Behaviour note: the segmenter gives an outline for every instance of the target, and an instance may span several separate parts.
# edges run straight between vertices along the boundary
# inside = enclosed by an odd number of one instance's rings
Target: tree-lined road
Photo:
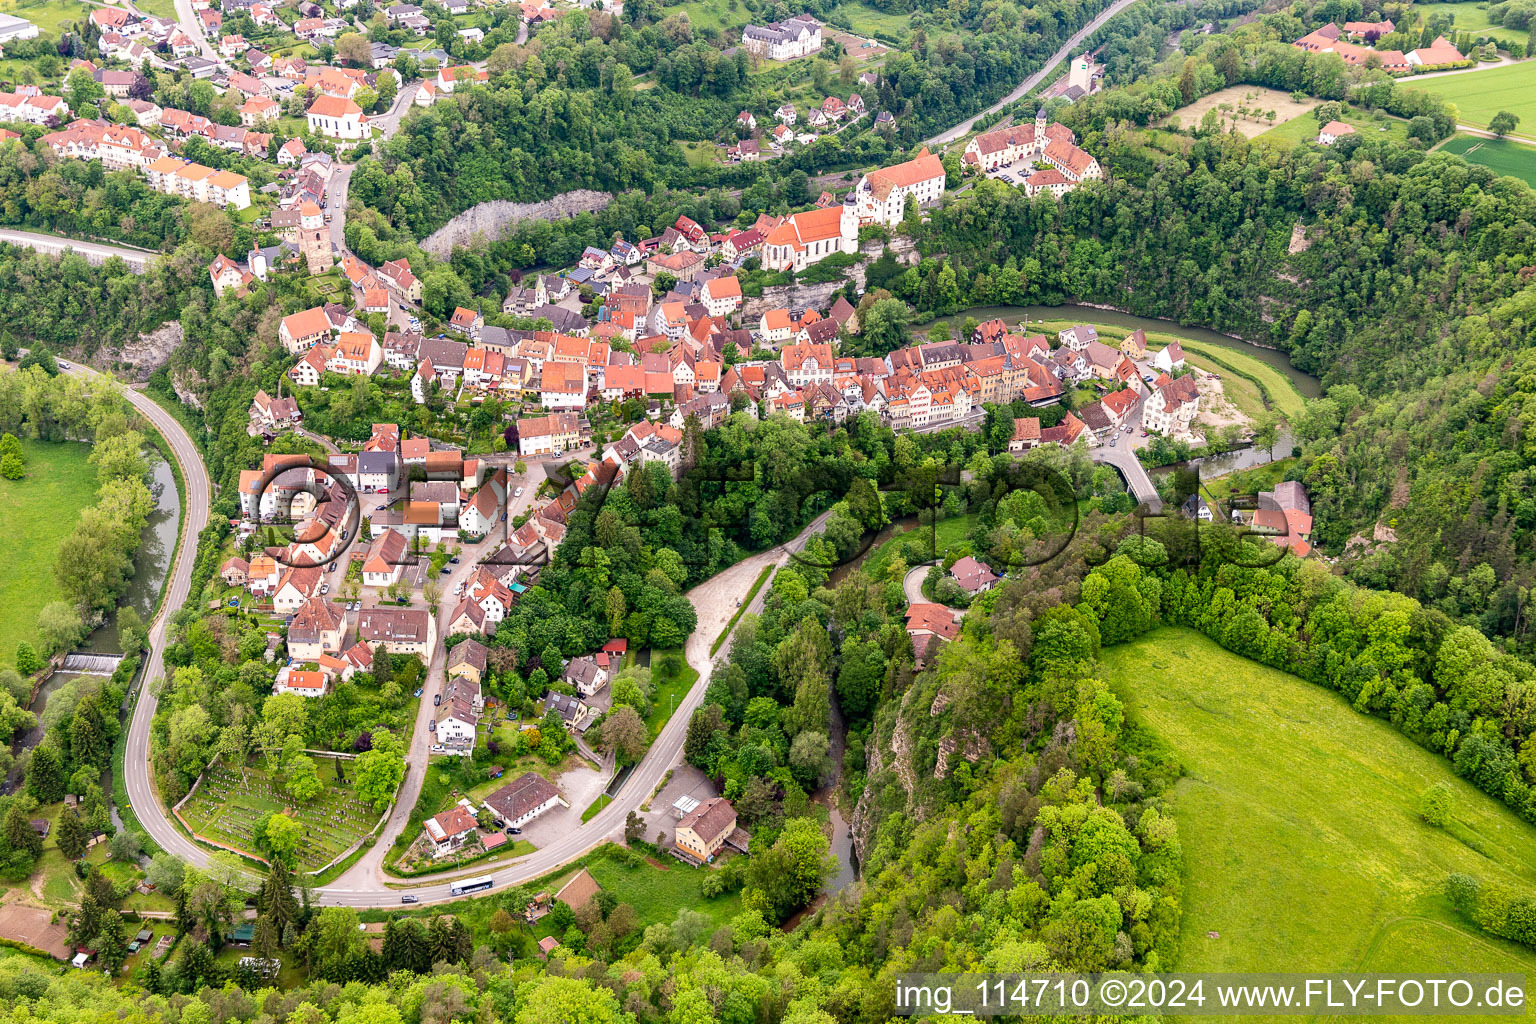
[[[0,229],[0,241],[54,255],[59,255],[69,249],[84,256],[92,265],[100,265],[115,256],[124,260],[132,270],[138,273],[145,273],[160,254],[154,252],[74,239],[31,231],[8,229]]]
[[[499,888],[531,880],[559,868],[620,833],[629,811],[637,810],[680,759],[689,720],[702,701],[716,664],[708,649],[729,622],[765,565],[781,566],[823,529],[831,512],[819,516],[792,541],[741,561],[689,591],[699,621],[686,646],[687,660],[700,676],[611,804],[577,829],[515,862],[492,869],[470,867],[454,874],[490,874]],[[179,422],[145,395],[124,388],[130,403],[165,436],[186,482],[183,527],[163,604],[150,629],[150,652],[144,678],[152,683],[165,677],[166,629],[170,615],[189,600],[198,537],[209,520],[211,485],[197,447]],[[370,907],[399,905],[402,891],[386,885],[382,871],[383,856],[408,821],[426,769],[429,735],[425,727],[433,706],[424,698],[410,745],[407,777],[394,810],[372,850],[335,883],[315,890],[319,904]],[[197,845],[175,826],[155,790],[150,769],[150,734],[159,698],[149,685],[142,687],[130,719],[124,770],[125,790],[139,823],[159,847],[199,867],[208,865],[210,851]],[[449,881],[409,889],[422,903],[453,900]],[[433,659],[426,698],[442,686],[443,654],[440,649]],[[474,571],[475,560],[469,556],[447,580],[447,590]],[[75,367],[67,372],[94,376],[89,368]],[[766,587],[748,608],[760,609]],[[524,504],[531,499],[533,488],[526,481]],[[440,603],[439,615],[450,602],[451,594]]]
[[[208,854],[182,835],[169,819],[152,782],[148,766],[150,727],[158,701],[148,683],[166,677],[164,655],[169,618],[188,601],[197,554],[198,538],[208,522],[211,502],[211,484],[197,447],[180,422],[150,398],[129,388],[122,389],[134,409],[156,428],[167,441],[185,483],[182,519],[176,555],[158,613],[149,628],[149,653],[143,672],[144,681],[131,715],[125,758],[124,781],[130,804],[141,825],[161,847],[193,863],[205,864]],[[98,376],[94,370],[76,365],[64,372],[87,377]]]
[[[1076,33],[1034,74],[1027,78],[1004,98],[978,114],[927,140],[928,146],[945,145],[962,137],[972,131],[976,125],[1024,96],[1037,86],[1062,61],[1076,52],[1084,40],[1109,20],[1137,0],[1118,0]]]

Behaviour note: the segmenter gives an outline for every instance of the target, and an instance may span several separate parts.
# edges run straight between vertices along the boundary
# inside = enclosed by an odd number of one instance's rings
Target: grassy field
[[[218,763],[208,770],[195,796],[181,809],[182,816],[199,834],[256,854],[252,833],[255,824],[269,814],[287,809],[305,826],[305,837],[297,852],[298,867],[309,872],[324,866],[374,827],[379,815],[354,796],[349,779],[338,780],[334,759],[316,757],[318,773],[325,787],[319,797],[307,804],[297,805],[283,793],[281,780],[269,777],[257,760],[240,769]]]
[[[707,167],[721,164],[720,151],[712,142],[704,141],[694,142],[682,141],[677,142],[689,166],[693,168]]]
[[[1441,893],[1446,874],[1459,871],[1487,880],[1536,887],[1536,830],[1453,773],[1446,760],[1411,743],[1388,723],[1356,713],[1339,695],[1227,652],[1193,630],[1161,629],[1136,642],[1104,651],[1101,674],[1124,700],[1129,717],[1145,724],[1175,748],[1187,771],[1171,792],[1186,864],[1179,971],[1238,971],[1261,964],[1270,971],[1404,971],[1419,968],[1536,971],[1536,953],[1483,935],[1458,919]],[[1437,781],[1451,786],[1455,794],[1454,820],[1448,831],[1428,827],[1414,813],[1418,794]]]
[[[716,929],[741,912],[741,897],[736,893],[714,899],[705,899],[700,892],[700,884],[708,868],[691,868],[664,856],[665,865],[659,868],[648,862],[632,869],[606,858],[594,858],[588,869],[601,886],[635,909],[643,926],[673,921],[681,907],[702,913]]]
[[[1354,127],[1365,138],[1402,142],[1407,140],[1407,122],[1384,115],[1373,115],[1349,107],[1339,119]],[[1262,140],[1288,146],[1303,142],[1315,141],[1321,125],[1313,116],[1298,117],[1259,136]]]
[[[93,503],[97,487],[96,472],[87,460],[90,446],[78,443],[51,443],[23,440],[26,475],[18,481],[0,479],[0,535],[6,538],[9,557],[0,562],[0,662],[12,664],[18,641],[35,641],[36,617],[43,606],[61,596],[53,575],[57,549],[79,518],[80,511]]]
[[[975,526],[975,514],[967,514],[941,520],[933,527],[934,545],[930,545],[924,535],[929,531],[920,527],[922,534],[911,536],[916,531],[908,531],[890,538],[871,550],[862,565],[862,571],[872,579],[882,579],[889,564],[905,547],[905,543],[921,543],[923,557],[917,561],[928,561],[945,555],[953,548],[965,542],[965,537]],[[930,549],[936,544],[937,553]],[[909,559],[909,566],[917,563]]]
[[[1414,81],[1411,87],[1436,94],[1456,105],[1462,122],[1485,128],[1497,112],[1506,110],[1518,116],[1522,127],[1528,132],[1536,129],[1536,62],[1528,61],[1469,73]]]
[[[1485,166],[1499,174],[1519,178],[1536,187],[1536,148],[1507,139],[1490,139],[1458,133],[1441,145],[1441,149],[1460,156],[1468,162]]]
[[[662,8],[665,15],[685,13],[694,29],[714,28],[728,34],[733,28],[738,30],[752,20],[752,13],[737,0],[689,0],[689,2],[668,5]],[[739,42],[739,34],[733,42]]]
[[[1276,126],[1300,119],[1319,102],[1309,97],[1299,102],[1292,99],[1289,93],[1259,86],[1239,85],[1217,91],[1175,111],[1160,124],[1169,126],[1175,117],[1182,129],[1193,129],[1200,125],[1205,114],[1213,110],[1224,123],[1223,127],[1233,127],[1249,138],[1267,133]],[[1271,122],[1266,115],[1272,109],[1277,115]],[[1247,107],[1250,113],[1240,115],[1238,107]]]
[[[654,691],[651,697],[652,710],[646,721],[652,740],[656,738],[669,719],[675,707],[698,679],[698,671],[687,664],[682,648],[671,650],[653,650],[650,663]],[[670,654],[675,656],[681,667],[675,674],[664,672],[661,666]]]
[[[829,21],[847,25],[857,34],[874,37],[890,42],[898,42],[905,38],[910,29],[908,14],[889,13],[854,0],[845,0],[833,9],[829,16]]]
[[[73,23],[83,27],[88,20],[93,6],[73,0],[45,0],[39,2],[24,0],[0,0],[0,12],[23,18],[35,24],[43,35],[60,36],[65,25]]]
[[[1487,11],[1488,4],[1482,0],[1460,0],[1449,3],[1417,3],[1414,7],[1427,17],[1438,14],[1452,13],[1456,30],[1470,32],[1477,36],[1486,36],[1497,40],[1502,49],[1516,44],[1523,49],[1526,39],[1525,31],[1493,24],[1488,18]]]

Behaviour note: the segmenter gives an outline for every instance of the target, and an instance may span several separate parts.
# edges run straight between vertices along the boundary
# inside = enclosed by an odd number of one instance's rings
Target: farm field
[[[1246,137],[1253,138],[1304,115],[1320,102],[1310,97],[1301,103],[1293,100],[1290,94],[1279,90],[1256,86],[1238,85],[1217,91],[1175,111],[1158,126],[1169,126],[1175,117],[1182,128],[1189,129],[1199,125],[1207,111],[1216,110],[1218,118],[1227,122],[1223,127],[1235,127]],[[1257,118],[1246,116],[1237,119],[1237,109],[1240,105],[1261,112]],[[1270,110],[1276,111],[1276,119],[1270,122],[1265,115]],[[1223,111],[1221,105],[1227,105],[1230,109]]]
[[[1527,132],[1536,130],[1536,62],[1528,61],[1470,73],[1423,79],[1412,84],[1414,88],[1433,93],[1455,104],[1462,122],[1485,128],[1496,113],[1505,109],[1520,118],[1520,126]]]
[[[307,804],[298,805],[283,792],[281,780],[269,776],[257,760],[235,769],[220,762],[210,767],[196,793],[180,810],[181,815],[196,833],[259,856],[252,838],[255,825],[269,814],[287,810],[305,826],[305,837],[296,854],[299,870],[314,871],[329,863],[375,826],[379,815],[354,795],[349,779],[338,779],[335,759],[316,756],[316,766],[324,788],[320,796]]]
[[[1438,14],[1449,13],[1453,16],[1455,28],[1460,31],[1468,31],[1477,36],[1486,36],[1497,40],[1502,48],[1517,45],[1523,48],[1526,40],[1524,31],[1493,24],[1487,16],[1487,4],[1481,0],[1457,0],[1457,2],[1439,3],[1422,3],[1416,5],[1426,17]]]
[[[1536,187],[1536,147],[1530,146],[1507,139],[1493,139],[1461,134],[1457,134],[1442,144],[1441,149],[1460,156],[1468,162],[1488,167],[1496,173],[1520,178]]]
[[[9,556],[0,565],[0,662],[11,664],[19,640],[35,641],[36,618],[42,607],[60,596],[54,577],[55,558],[60,545],[78,520],[80,512],[94,502],[97,485],[96,470],[88,463],[89,444],[67,442],[52,443],[22,440],[26,474],[21,480],[0,480],[0,536],[6,537]]]
[[[1272,971],[1404,971],[1419,968],[1530,971],[1536,968],[1536,953],[1480,933],[1457,916],[1441,893],[1444,879],[1452,871],[1526,887],[1536,885],[1536,829],[1455,775],[1446,760],[1413,744],[1388,723],[1356,713],[1340,695],[1227,652],[1194,630],[1166,628],[1102,654],[1102,673],[1125,702],[1128,719],[1144,724],[1171,746],[1186,770],[1170,794],[1186,861],[1179,971],[1243,970],[1260,963]],[[1446,831],[1425,826],[1414,811],[1419,793],[1437,781],[1454,789],[1454,820]]]

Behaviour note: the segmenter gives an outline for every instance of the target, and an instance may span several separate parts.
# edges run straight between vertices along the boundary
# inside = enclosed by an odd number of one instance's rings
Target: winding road
[[[185,486],[182,521],[175,558],[161,605],[149,631],[149,654],[138,696],[131,715],[125,759],[125,785],[130,804],[142,827],[161,847],[195,863],[205,863],[208,855],[177,831],[168,818],[156,792],[148,768],[150,727],[158,703],[147,682],[166,677],[164,657],[168,619],[188,601],[197,554],[198,538],[208,522],[211,503],[211,483],[197,447],[180,422],[150,398],[129,388],[122,389],[133,408],[157,429],[166,440],[181,471]],[[90,368],[73,365],[66,373],[88,377],[99,376]]]
[[[498,888],[531,880],[559,868],[611,838],[621,835],[625,818],[651,795],[668,771],[680,762],[689,719],[702,701],[716,663],[709,651],[765,565],[782,565],[824,527],[831,511],[819,515],[792,541],[743,560],[694,588],[687,595],[697,611],[698,625],[686,644],[686,658],[700,676],[611,804],[583,825],[531,854],[494,869],[469,868],[455,874],[491,874]],[[198,450],[182,424],[145,395],[124,388],[130,403],[165,436],[186,482],[183,527],[164,602],[150,629],[150,653],[145,679],[155,683],[165,677],[166,628],[171,614],[188,600],[197,552],[197,538],[209,520],[211,485]],[[408,760],[413,762],[397,803],[376,845],[335,883],[315,890],[317,903],[363,908],[399,905],[404,887],[390,888],[382,872],[382,857],[409,819],[426,767],[426,723],[433,706],[423,699]],[[171,820],[153,785],[149,756],[151,725],[159,701],[153,685],[142,686],[130,718],[124,769],[126,793],[140,825],[161,848],[199,867],[208,864],[210,851],[194,843]],[[453,900],[448,880],[409,889],[422,903]],[[428,689],[442,686],[442,650],[433,659]],[[474,558],[466,558],[448,581],[449,586],[473,570]],[[758,610],[768,590],[762,589],[748,608]],[[95,376],[95,371],[77,366],[65,372]]]

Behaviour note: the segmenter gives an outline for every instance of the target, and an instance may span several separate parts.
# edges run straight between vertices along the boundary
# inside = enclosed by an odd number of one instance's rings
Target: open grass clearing
[[[1261,963],[1271,971],[1405,971],[1417,967],[1479,964],[1478,970],[1536,970],[1536,952],[1482,935],[1457,917],[1442,894],[1446,874],[1457,871],[1530,889],[1536,885],[1536,829],[1455,775],[1446,760],[1414,744],[1386,722],[1356,713],[1340,695],[1228,652],[1194,630],[1166,628],[1103,652],[1101,674],[1124,700],[1129,718],[1150,728],[1173,748],[1186,770],[1170,794],[1184,852],[1184,903],[1179,971],[1240,971]],[[1419,793],[1440,781],[1456,793],[1451,829],[1431,829],[1414,811]]]
[[[863,572],[870,578],[876,580],[884,579],[891,562],[898,555],[902,555],[909,566],[943,557],[951,550],[966,543],[966,537],[975,526],[976,514],[966,514],[939,520],[933,527],[920,526],[896,535],[881,543],[870,551],[861,567]]]
[[[1507,139],[1493,139],[1458,133],[1443,143],[1440,149],[1460,156],[1469,162],[1487,167],[1499,175],[1517,177],[1536,187],[1536,147]]]
[[[846,25],[856,33],[894,43],[903,40],[910,30],[909,17],[906,13],[884,11],[856,0],[844,0],[830,12],[829,21]]]
[[[22,441],[26,474],[19,480],[0,479],[0,536],[5,537],[8,557],[0,561],[0,661],[12,665],[18,641],[36,642],[36,617],[43,606],[61,596],[54,576],[58,549],[78,521],[82,510],[94,503],[98,483],[95,469],[88,462],[90,446],[82,443]]]
[[[661,859],[662,868],[647,861],[633,868],[607,858],[593,858],[586,868],[601,886],[635,909],[643,926],[673,921],[680,909],[686,908],[704,915],[715,929],[724,925],[742,911],[739,892],[708,900],[703,897],[699,887],[706,872],[717,869],[711,867],[693,868],[666,856]]]
[[[1412,87],[1438,95],[1456,106],[1460,121],[1479,127],[1486,127],[1498,111],[1508,111],[1520,118],[1520,127],[1527,131],[1536,131],[1536,61],[1525,61],[1470,73],[1430,78],[1412,82]]]
[[[1452,14],[1455,30],[1469,32],[1476,36],[1485,36],[1496,40],[1501,48],[1507,49],[1518,45],[1522,52],[1526,41],[1526,31],[1494,24],[1489,18],[1487,12],[1489,4],[1481,0],[1457,0],[1457,2],[1439,3],[1415,3],[1415,9],[1427,17],[1447,13]]]
[[[1368,112],[1347,106],[1339,119],[1352,126],[1362,138],[1384,141],[1406,142],[1408,123],[1401,119],[1392,117],[1378,111]],[[1312,116],[1294,119],[1262,134],[1259,138],[1264,141],[1289,146],[1304,142],[1315,142],[1322,123]]]
[[[73,24],[83,29],[93,8],[92,6],[75,0],[0,0],[0,12],[23,18],[35,24],[43,35],[60,36],[67,26]]]
[[[1159,126],[1171,126],[1176,117],[1180,128],[1191,129],[1199,126],[1208,111],[1215,111],[1224,128],[1236,127],[1246,137],[1253,138],[1301,116],[1321,102],[1311,97],[1299,102],[1285,92],[1260,86],[1238,85],[1219,90],[1173,112]],[[1277,114],[1272,122],[1266,115],[1272,110]],[[1239,107],[1247,108],[1248,113],[1239,113]]]
[[[653,689],[651,697],[652,710],[646,721],[653,742],[671,716],[698,678],[698,671],[687,664],[684,652],[680,649],[652,651],[650,664]]]

